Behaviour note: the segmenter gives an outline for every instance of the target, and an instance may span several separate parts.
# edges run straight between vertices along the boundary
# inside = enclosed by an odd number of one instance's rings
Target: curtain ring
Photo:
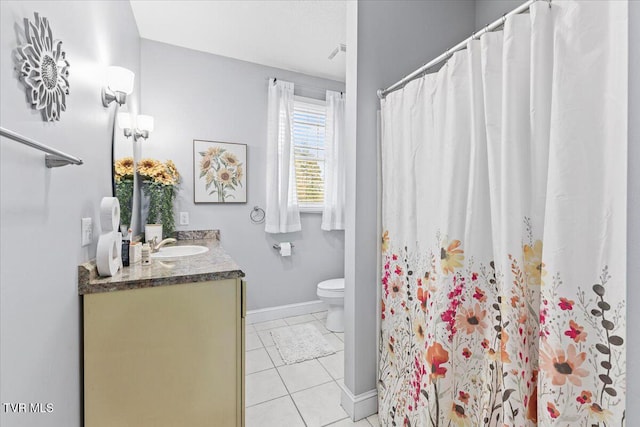
[[[506,14],[503,14],[502,17],[502,25],[504,26],[506,22]]]

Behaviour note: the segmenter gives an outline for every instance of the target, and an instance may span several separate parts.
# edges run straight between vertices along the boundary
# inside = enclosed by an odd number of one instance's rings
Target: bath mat
[[[328,355],[335,353],[335,350],[314,325],[310,324],[299,324],[275,329],[270,331],[276,346],[285,364],[291,364]]]

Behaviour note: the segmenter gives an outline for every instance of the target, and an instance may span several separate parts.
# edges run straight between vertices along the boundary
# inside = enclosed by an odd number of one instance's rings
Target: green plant
[[[175,225],[173,207],[173,203],[180,180],[180,176],[174,163],[170,160],[163,163],[153,159],[142,159],[138,165],[137,170],[141,178],[143,191],[149,198],[149,206],[146,223],[158,223],[163,225],[163,237],[167,237],[173,234],[175,230]]]

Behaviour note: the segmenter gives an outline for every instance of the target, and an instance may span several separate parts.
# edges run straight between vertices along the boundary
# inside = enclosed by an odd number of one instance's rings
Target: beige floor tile
[[[310,322],[316,320],[315,317],[310,314],[307,314],[303,315],[290,317],[283,319],[287,325],[293,325]]]
[[[304,427],[305,425],[296,408],[290,396],[286,396],[255,405],[245,410],[245,427]]]
[[[255,333],[246,333],[245,336],[245,351],[249,351],[257,349],[263,347],[262,343],[257,334]]]
[[[283,366],[285,364],[284,363],[281,356],[279,352],[275,346],[269,346],[271,347],[266,347],[266,350],[271,358],[272,361],[275,367]]]
[[[262,343],[265,347],[271,346],[275,345],[271,334],[271,330],[263,330],[265,331],[260,331],[257,333]]]
[[[308,427],[317,427],[326,425],[343,419],[347,417],[346,413],[340,405],[341,390],[334,380],[330,382],[292,394],[292,397],[305,422]]]
[[[314,317],[319,320],[322,321],[326,320],[328,312],[327,310],[319,312],[313,313],[313,315]]]
[[[314,320],[313,322],[308,322],[314,325],[323,335],[331,333],[325,326],[325,321]]]
[[[274,320],[263,322],[253,324],[254,329],[258,332],[261,331],[275,328],[280,327],[287,326],[287,324],[281,319],[276,319],[278,320]]]
[[[381,426],[379,421],[378,414],[375,414],[368,417],[367,416],[367,421],[374,427],[379,427]]]
[[[331,345],[336,351],[340,351],[344,350],[344,342],[337,337],[335,333],[330,333],[332,334],[323,335],[323,336]]]
[[[314,359],[294,364],[280,366],[277,369],[289,392],[292,393],[328,382],[333,380],[332,378],[318,361]]]
[[[274,368],[267,370],[247,375],[245,378],[245,406],[247,407],[283,396],[288,395],[287,391],[278,373]]]
[[[340,351],[332,355],[327,356],[317,359],[335,380],[340,379],[344,377],[344,352]]]
[[[251,374],[257,372],[272,368],[274,368],[274,364],[272,362],[270,357],[265,348],[260,348],[253,350],[245,352],[245,375]]]
[[[354,427],[352,426],[359,427],[371,427],[368,421],[365,419],[360,420],[356,422],[354,422],[349,418],[347,418],[334,423],[327,425],[327,427]]]

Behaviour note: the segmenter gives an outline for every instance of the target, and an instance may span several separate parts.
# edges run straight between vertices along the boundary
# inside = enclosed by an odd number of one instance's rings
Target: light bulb
[[[154,119],[152,116],[144,115],[138,115],[136,119],[137,125],[137,129],[144,131],[151,132],[154,130]]]
[[[120,129],[131,129],[134,127],[133,124],[132,116],[130,113],[124,112],[119,112],[117,117],[118,125]]]
[[[107,85],[109,89],[115,92],[121,92],[127,94],[127,95],[133,93],[135,75],[133,72],[125,68],[117,66],[110,66],[107,70]]]

